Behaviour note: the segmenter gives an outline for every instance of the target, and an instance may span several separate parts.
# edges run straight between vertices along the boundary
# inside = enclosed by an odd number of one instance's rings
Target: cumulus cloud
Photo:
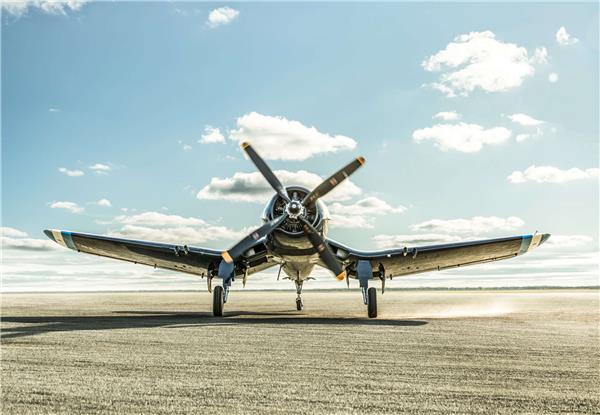
[[[436,119],[441,119],[445,121],[452,121],[457,120],[461,118],[461,115],[454,111],[447,111],[443,112],[440,112],[436,114],[431,118]]]
[[[523,133],[517,134],[515,138],[517,142],[522,142],[534,138],[541,137],[543,134],[543,127],[544,121],[536,119],[526,114],[520,113],[515,113],[517,114],[508,115],[508,118],[514,123],[528,130],[528,133]],[[532,132],[532,128],[534,131]]]
[[[343,150],[353,150],[356,146],[356,141],[352,138],[340,135],[330,135],[319,131],[314,127],[307,127],[298,121],[290,120],[284,117],[268,116],[253,112],[237,118],[237,129],[230,132],[230,138],[240,143],[246,141],[250,142],[263,158],[274,160],[305,160],[317,154],[337,152]]]
[[[564,26],[563,26],[559,28],[559,29],[556,33],[555,37],[558,44],[562,46],[571,45],[579,42],[579,39],[578,39],[574,37],[569,34]]]
[[[106,207],[112,207],[112,204],[109,199],[103,198],[99,200],[95,203],[97,206]]]
[[[61,173],[66,175],[70,177],[79,177],[84,175],[85,174],[83,171],[79,170],[70,170],[64,167],[59,167],[58,170]]]
[[[550,73],[548,77],[549,82],[554,83],[556,83],[559,79],[559,77],[557,73]]]
[[[584,170],[577,168],[573,168],[566,170],[551,166],[538,166],[532,165],[524,171],[515,171],[508,176],[508,180],[512,183],[523,183],[527,182],[546,183],[564,183],[579,180],[584,180],[597,179],[600,174],[600,169],[596,168],[589,168]]]
[[[504,218],[493,216],[487,217],[478,216],[468,219],[463,218],[447,220],[435,219],[412,225],[411,229],[416,232],[424,232],[454,234],[476,234],[474,235],[499,231],[512,231],[524,225],[523,220],[513,216]]]
[[[27,233],[17,229],[8,227],[0,227],[0,242],[3,249],[13,249],[29,251],[42,251],[55,250],[59,246],[46,239],[40,239],[30,238]]]
[[[377,235],[372,238],[377,248],[384,249],[401,248],[405,246],[413,246],[438,244],[455,242],[468,239],[464,237],[459,237],[455,235],[440,234],[428,233],[429,234],[389,235],[387,234]]]
[[[452,150],[469,153],[477,152],[481,150],[484,145],[495,145],[500,144],[508,140],[511,135],[511,131],[503,127],[495,127],[487,129],[479,125],[461,122],[457,124],[437,124],[432,127],[415,130],[412,136],[413,140],[418,143],[426,141],[432,141],[436,147],[444,151]]]
[[[68,12],[76,12],[80,10],[87,1],[83,0],[3,0],[0,4],[3,11],[4,12],[16,17],[20,17],[28,13],[29,9],[35,9],[47,14],[54,15],[67,15]]]
[[[539,120],[532,117],[526,114],[521,113],[517,113],[508,116],[510,120],[514,123],[518,124],[525,127],[538,126],[544,124],[544,121]]]
[[[225,143],[225,138],[218,128],[213,127],[209,125],[205,125],[204,132],[201,136],[201,139],[197,141],[202,144],[219,143]]]
[[[90,166],[89,165],[89,169],[97,173],[98,174],[108,174],[108,172],[112,169],[110,165],[105,164],[101,163],[96,163]]]
[[[134,215],[120,215],[114,218],[114,222],[121,225],[121,229],[109,231],[109,235],[121,237],[162,242],[195,244],[224,239],[233,241],[245,236],[249,229],[235,231],[226,227],[214,225],[198,218],[173,215],[150,211]]]
[[[68,201],[54,201],[56,202],[51,202],[49,203],[49,207],[55,209],[61,209],[66,210],[72,213],[82,213],[84,210],[84,208],[80,206],[76,203]]]
[[[532,76],[535,72],[534,65],[547,62],[547,51],[544,47],[536,49],[531,56],[526,48],[510,43],[503,42],[497,39],[494,33],[490,31],[472,32],[458,36],[442,50],[424,60],[421,65],[428,72],[442,72],[437,82],[431,83],[432,87],[451,97],[458,95],[467,95],[477,89],[489,92],[499,92],[506,91],[520,86],[526,78]]]
[[[330,226],[336,228],[373,228],[374,217],[397,213],[396,214],[402,213],[407,209],[403,206],[393,207],[386,202],[376,197],[368,197],[351,204],[344,204],[336,202],[328,206],[331,216]]]
[[[197,198],[203,200],[226,200],[240,202],[266,203],[274,193],[273,189],[269,185],[260,172],[245,173],[241,172],[236,172],[232,177],[226,178],[213,177],[208,185],[201,189],[197,194]],[[298,185],[303,186],[311,190],[320,184],[324,180],[319,175],[302,170],[295,172],[284,170],[276,170],[274,173],[284,185]],[[331,192],[323,198],[325,201],[330,200],[344,201],[361,194],[362,190],[347,178]]]
[[[229,7],[221,7],[211,11],[209,14],[207,23],[209,27],[214,28],[222,25],[226,25],[237,19],[239,15],[239,11]]]

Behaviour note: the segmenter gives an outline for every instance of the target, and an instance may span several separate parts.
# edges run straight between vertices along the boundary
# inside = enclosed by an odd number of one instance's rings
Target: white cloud
[[[40,239],[30,238],[27,233],[17,229],[8,227],[0,227],[0,240],[2,249],[15,249],[27,251],[45,251],[58,249],[59,246],[47,239]]]
[[[203,200],[226,200],[240,202],[245,202],[266,203],[274,193],[273,189],[268,184],[260,172],[245,173],[241,172],[236,172],[232,177],[226,178],[213,177],[208,185],[201,189],[197,194],[197,198]],[[302,170],[296,172],[292,172],[285,170],[277,170],[273,172],[285,186],[298,185],[303,186],[311,190],[320,184],[324,179],[316,174]],[[362,193],[361,189],[348,179],[347,179],[322,199],[329,200],[340,201],[347,200]]]
[[[531,138],[531,134],[521,133],[516,136],[516,141],[518,142],[522,142],[530,138]]]
[[[202,144],[217,143],[225,143],[225,138],[218,128],[213,127],[209,125],[205,125],[204,132],[201,137],[201,139],[197,141]]]
[[[79,177],[84,175],[85,174],[83,171],[79,170],[70,170],[64,167],[59,167],[58,170],[59,172],[64,174],[70,177]]]
[[[556,83],[559,79],[559,77],[557,73],[550,73],[548,77],[549,82],[554,83]]]
[[[331,228],[335,228],[339,229],[343,228],[348,229],[369,229],[374,227],[371,219],[363,216],[351,216],[339,214],[330,214],[330,220],[329,225]]]
[[[184,151],[190,151],[192,150],[192,146],[186,143],[181,140],[178,140],[178,143]]]
[[[483,32],[472,32],[458,36],[442,50],[424,60],[421,65],[426,71],[435,72],[445,71],[439,77],[438,81],[431,84],[432,87],[439,90],[447,96],[467,95],[477,89],[489,92],[497,92],[506,91],[520,86],[526,78],[532,76],[535,72],[535,64],[547,62],[547,51],[544,47],[536,49],[530,58],[527,49],[511,43],[507,43],[497,40],[495,34],[489,30]]]
[[[61,112],[61,109],[57,108],[49,108],[49,110],[47,111],[52,112]]]
[[[406,208],[402,206],[394,207],[390,205],[386,202],[376,197],[368,197],[351,204],[344,204],[336,202],[328,206],[331,216],[330,226],[334,228],[374,228],[373,222],[375,216],[380,216],[397,213],[398,214],[405,212]]]
[[[279,160],[305,160],[317,154],[335,152],[343,150],[353,150],[356,146],[356,140],[340,135],[331,135],[319,132],[315,127],[308,127],[297,121],[287,119],[283,117],[268,116],[252,112],[237,119],[237,130],[230,131],[230,138],[240,143],[246,141],[250,142],[264,159]]]
[[[508,116],[512,122],[513,122],[520,125],[525,127],[538,126],[544,124],[544,121],[538,120],[528,115],[521,113],[517,113]]]
[[[511,135],[511,131],[503,127],[495,127],[486,129],[479,125],[461,122],[457,124],[437,124],[431,127],[415,130],[412,136],[413,140],[418,143],[429,140],[433,142],[435,146],[444,151],[453,150],[469,153],[477,152],[481,150],[484,145],[495,145],[500,144],[508,140]]]
[[[134,215],[121,215],[114,218],[114,222],[118,223],[122,225],[120,229],[109,232],[109,235],[129,238],[162,242],[196,244],[210,241],[226,239],[230,241],[234,241],[241,238],[247,234],[250,230],[246,229],[235,231],[223,226],[216,226],[198,218],[164,214],[164,213],[150,211]]]
[[[95,203],[97,206],[106,207],[112,207],[112,204],[109,199],[103,198],[99,200]]]
[[[589,236],[585,235],[552,235],[547,242],[548,246],[556,248],[567,248],[590,247],[593,243],[593,238]]]
[[[28,234],[27,233],[14,228],[8,227],[0,227],[0,235],[4,237],[17,238],[23,238],[28,236]]]
[[[597,179],[600,175],[600,169],[596,168],[589,168],[584,170],[577,168],[573,168],[566,170],[551,166],[538,166],[532,165],[524,171],[515,171],[508,176],[508,180],[513,183],[523,183],[527,182],[546,183],[564,183],[579,180]]]
[[[229,7],[222,7],[212,10],[209,14],[207,24],[212,28],[219,27],[217,26],[229,24],[239,16],[239,11]]]
[[[99,174],[107,174],[107,172],[111,170],[111,167],[109,165],[100,163],[96,163],[90,166],[89,167],[89,168]]]
[[[461,118],[461,115],[454,111],[447,111],[443,112],[440,112],[436,114],[431,118],[436,119],[441,119],[445,121],[452,121],[457,120]]]
[[[569,34],[564,26],[563,26],[559,28],[559,29],[556,33],[555,37],[558,44],[562,46],[571,45],[579,42],[579,39],[578,39],[574,37]]]
[[[4,12],[16,17],[20,17],[26,14],[31,9],[35,9],[47,14],[56,15],[67,15],[68,12],[76,12],[80,10],[87,1],[83,0],[2,0],[1,7]]]
[[[394,235],[383,234],[374,236],[372,239],[375,243],[377,248],[382,249],[401,248],[405,246],[413,246],[438,244],[455,242],[468,239],[464,237],[458,237],[454,235],[440,234],[429,234]]]
[[[49,207],[55,209],[63,209],[69,211],[73,213],[82,213],[84,210],[84,208],[73,202],[65,201],[54,201],[56,202],[51,202],[49,203]]]
[[[524,225],[523,220],[514,216],[503,218],[493,216],[487,217],[478,216],[468,219],[454,219],[448,220],[434,219],[410,226],[412,230],[418,232],[425,232],[455,234],[479,234],[500,231],[511,231]]]

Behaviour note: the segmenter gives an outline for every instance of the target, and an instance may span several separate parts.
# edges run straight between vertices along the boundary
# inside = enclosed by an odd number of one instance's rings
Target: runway
[[[48,413],[262,413],[482,413],[599,413],[600,401],[599,291],[595,289],[487,291],[391,291],[379,296],[379,318],[367,319],[360,292],[342,290],[323,292],[304,292],[305,311],[296,312],[293,292],[232,292],[223,318],[211,317],[211,296],[206,292],[7,294],[2,295],[2,414]]]

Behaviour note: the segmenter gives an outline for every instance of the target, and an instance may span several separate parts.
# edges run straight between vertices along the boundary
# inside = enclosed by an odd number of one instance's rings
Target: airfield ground
[[[391,291],[379,296],[380,317],[369,321],[358,291],[342,292],[304,292],[306,311],[296,312],[293,292],[232,292],[224,318],[211,318],[208,292],[162,293],[4,294],[2,300],[2,414],[51,413],[315,413],[430,413],[441,412],[474,413],[600,413],[599,290],[463,291]]]

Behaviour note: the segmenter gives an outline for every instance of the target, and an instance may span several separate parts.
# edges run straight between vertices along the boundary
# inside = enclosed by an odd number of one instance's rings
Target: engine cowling
[[[326,232],[327,221],[329,220],[329,213],[325,205],[319,199],[313,207],[303,206],[303,217],[310,222],[317,230]],[[271,199],[265,208],[262,219],[266,222],[283,215],[286,209],[287,202],[276,193]],[[302,224],[298,219],[290,215],[277,229],[276,231],[292,237],[297,237],[304,236]],[[309,192],[308,189],[298,186],[285,187],[292,201],[302,201]]]

